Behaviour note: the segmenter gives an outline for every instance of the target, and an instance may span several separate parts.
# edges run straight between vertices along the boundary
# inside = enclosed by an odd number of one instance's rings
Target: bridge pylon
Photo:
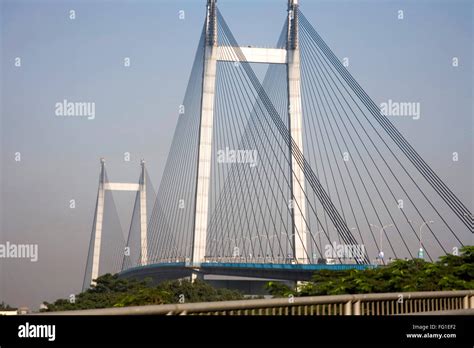
[[[205,261],[206,249],[206,238],[209,215],[209,201],[211,170],[212,142],[214,117],[215,94],[217,61],[225,61],[276,64],[285,64],[287,68],[287,75],[290,134],[293,140],[293,144],[303,152],[301,87],[300,66],[300,55],[298,43],[298,0],[288,0],[288,32],[286,48],[267,48],[245,47],[236,48],[245,56],[241,58],[236,56],[229,58],[222,47],[218,46],[217,26],[218,22],[216,0],[207,0],[203,77],[198,152],[198,158],[192,254],[191,261],[193,266],[197,267]],[[291,195],[293,256],[297,263],[308,263],[306,206],[304,180],[304,173],[298,165],[294,155],[294,150],[290,144],[291,162]]]
[[[146,196],[146,182],[145,161],[141,159],[141,171],[139,183],[114,183],[106,181],[105,162],[105,158],[100,158],[100,174],[96,208],[93,228],[92,251],[92,264],[90,285],[95,285],[95,280],[99,275],[99,269],[102,244],[102,234],[105,203],[105,191],[127,191],[138,192],[139,196],[140,212],[140,261],[141,265],[146,265],[148,261],[147,219]]]
[[[294,155],[293,144],[303,153],[303,122],[301,92],[300,52],[299,48],[298,17],[298,0],[289,0],[288,7],[288,19],[287,42],[286,48],[287,54],[287,70],[289,127],[291,136],[294,142],[290,143],[291,163],[291,190],[293,203],[292,216],[292,232],[294,253],[294,257],[298,263],[308,263],[307,240],[308,238],[307,233],[305,187],[305,177],[302,169],[298,164]]]

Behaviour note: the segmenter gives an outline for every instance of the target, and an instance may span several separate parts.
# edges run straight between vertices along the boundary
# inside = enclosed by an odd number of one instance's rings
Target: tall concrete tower
[[[105,200],[105,191],[125,191],[138,192],[139,196],[140,210],[140,261],[141,265],[146,265],[148,261],[147,224],[146,188],[146,182],[145,161],[141,160],[141,171],[139,183],[114,183],[106,181],[105,174],[105,160],[101,157],[100,164],[100,175],[98,192],[93,235],[93,251],[92,258],[91,281],[91,285],[95,284],[94,280],[98,278],[102,243],[102,236]]]
[[[212,142],[215,94],[217,59],[217,29],[216,0],[208,0],[207,5],[204,59],[204,68],[203,75],[199,140],[197,178],[193,243],[192,256],[192,264],[198,266],[204,259],[206,250],[206,236],[208,220],[209,206],[209,199],[211,168]]]
[[[207,0],[207,7],[204,58],[204,65],[200,122],[195,212],[192,257],[192,265],[196,267],[205,261],[206,249],[206,237],[209,215],[209,201],[213,128],[217,61],[222,61],[276,64],[287,64],[288,99],[290,132],[296,146],[303,152],[302,126],[302,116],[300,66],[300,55],[298,41],[298,0],[289,0],[288,7],[288,22],[287,45],[285,49],[273,48],[241,47],[237,48],[244,55],[245,59],[241,59],[236,55],[229,57],[225,50],[218,46],[217,39],[217,29],[216,0]],[[296,161],[290,145],[291,160],[292,224],[292,233],[294,257],[298,263],[308,263],[307,253],[306,210],[304,174]]]
[[[95,214],[95,221],[94,242],[92,263],[91,280],[91,284],[94,286],[95,282],[94,280],[98,278],[99,272],[99,266],[101,249],[102,235],[102,230],[104,210],[105,190],[105,162],[104,158],[100,158],[100,172],[98,192],[96,209]]]
[[[142,158],[141,163],[141,173],[139,183],[139,188],[138,188],[140,204],[140,240],[141,252],[140,265],[148,265],[148,256],[147,223],[147,202],[146,189],[147,185],[146,181],[145,162]]]
[[[295,145],[303,152],[303,137],[302,130],[303,126],[301,93],[300,58],[298,24],[298,0],[289,0],[288,9],[287,56],[288,105],[289,109],[289,123],[290,133]],[[291,172],[292,178],[291,183],[292,201],[292,222],[294,250],[294,257],[298,263],[308,263],[307,250],[307,231],[305,218],[306,214],[305,185],[305,180],[303,170],[298,164],[294,156],[294,152],[290,143],[291,163]]]

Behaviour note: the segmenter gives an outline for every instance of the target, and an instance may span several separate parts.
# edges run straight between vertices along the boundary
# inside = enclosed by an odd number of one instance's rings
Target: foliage
[[[290,287],[283,283],[270,281],[265,286],[265,290],[274,297],[287,297],[291,295],[295,295],[296,291],[290,288]]]
[[[460,249],[460,255],[444,255],[437,262],[431,263],[420,259],[406,260],[397,260],[386,266],[361,271],[357,270],[339,271],[324,270],[316,272],[311,280],[299,289],[298,296],[326,295],[393,292],[457,290],[474,289],[474,246],[466,246]]]
[[[0,311],[12,311],[17,309],[15,308],[14,308],[2,301],[0,304]]]
[[[225,289],[216,289],[204,282],[197,280],[193,283],[189,281],[169,281],[161,283],[156,286],[151,286],[151,279],[140,281],[133,279],[121,279],[116,275],[106,274],[96,279],[96,285],[77,295],[73,303],[68,299],[59,299],[51,304],[46,302],[44,303],[48,308],[42,311],[57,311],[100,308],[119,307],[145,305],[176,303],[183,301],[187,303],[192,302],[233,300],[243,299],[243,295],[236,291]]]
[[[279,282],[269,282],[266,286],[266,290],[275,297],[327,295],[344,294],[422,291],[459,290],[474,289],[474,246],[467,246],[460,249],[460,255],[443,255],[437,262],[431,263],[420,259],[406,260],[396,260],[386,266],[361,271],[357,270],[339,271],[323,270],[316,272],[310,282],[305,283],[295,290]],[[96,279],[96,285],[76,296],[73,303],[68,299],[58,299],[52,304],[45,302],[47,308],[42,311],[55,311],[157,304],[177,303],[183,300],[187,303],[194,302],[236,300],[243,299],[243,295],[237,291],[226,289],[217,289],[202,281],[196,280],[193,284],[189,281],[167,281],[153,287],[150,279],[140,281],[133,279],[121,279],[116,275],[106,274]],[[13,309],[2,302],[0,309]]]

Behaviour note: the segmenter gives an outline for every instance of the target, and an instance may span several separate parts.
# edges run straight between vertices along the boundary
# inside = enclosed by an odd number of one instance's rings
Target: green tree
[[[0,304],[0,311],[10,311],[15,310],[18,308],[14,308],[2,301]]]
[[[474,289],[474,246],[466,246],[461,248],[459,256],[450,254],[441,257],[438,261],[431,263],[420,259],[404,260],[397,260],[386,266],[361,271],[357,270],[338,271],[322,270],[317,272],[313,275],[312,280],[301,287],[297,295],[302,296],[348,294],[395,292],[457,290]]]
[[[294,295],[296,291],[290,288],[290,287],[283,283],[270,281],[266,284],[264,288],[269,293],[274,297],[287,297],[291,295]]]
[[[178,303],[182,300],[186,302],[218,301],[243,299],[243,295],[237,291],[226,289],[216,289],[204,282],[198,280],[193,283],[189,281],[169,281],[161,283],[155,286],[152,285],[151,279],[147,279],[140,281],[133,279],[122,279],[115,275],[107,274],[96,279],[96,284],[89,289],[75,296],[75,301],[71,301],[67,299],[59,299],[52,303],[44,303],[48,308],[42,311],[59,311],[85,309],[119,307],[157,304]]]

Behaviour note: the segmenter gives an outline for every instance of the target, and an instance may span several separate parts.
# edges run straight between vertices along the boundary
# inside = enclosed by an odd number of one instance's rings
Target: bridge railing
[[[112,308],[42,313],[49,315],[232,315],[353,315],[386,315],[409,314],[440,311],[448,311],[468,309],[474,309],[474,289],[464,291],[450,291],[367,294],[323,296],[299,297],[229,301],[140,306],[117,308]]]

